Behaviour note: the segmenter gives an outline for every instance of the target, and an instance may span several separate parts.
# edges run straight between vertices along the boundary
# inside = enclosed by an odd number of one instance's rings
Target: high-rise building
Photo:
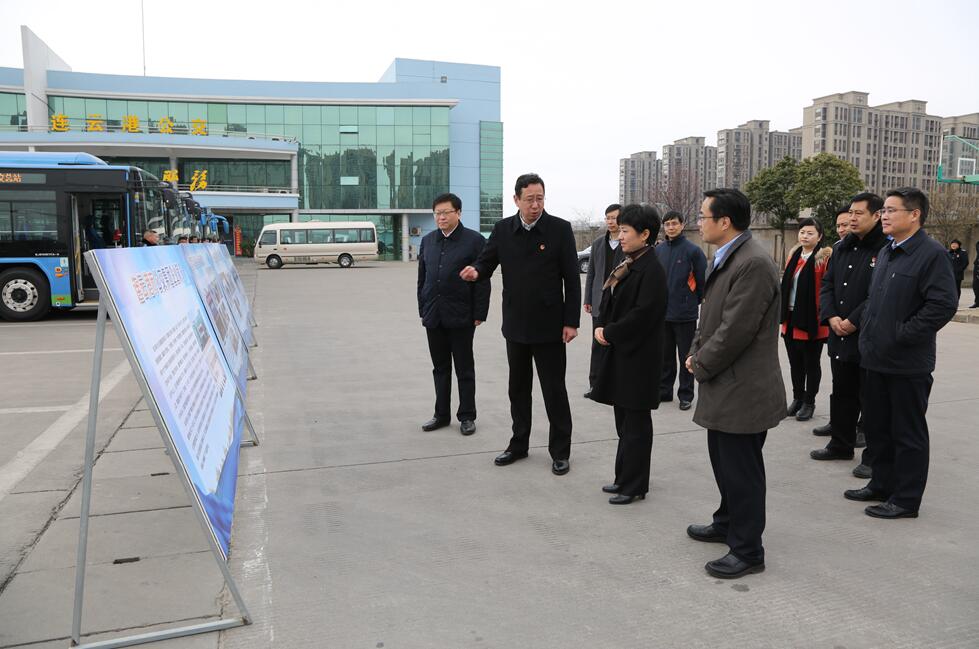
[[[717,163],[717,147],[706,145],[704,137],[693,136],[677,140],[672,144],[664,145],[662,165],[664,182],[673,182],[682,181],[699,193],[715,187]]]
[[[925,100],[906,100],[870,107],[866,92],[851,91],[813,99],[812,105],[804,109],[803,136],[803,156],[808,157],[825,151],[856,165],[869,191],[881,193],[891,188],[910,185],[929,190],[934,188],[940,149],[943,118],[927,113]]]
[[[632,154],[629,158],[620,159],[619,168],[619,201],[622,205],[649,202],[659,186],[662,178],[662,161],[657,159],[657,153],[653,151],[643,151]]]
[[[800,160],[802,156],[802,140],[801,129],[794,129],[788,132],[769,131],[769,120],[752,120],[735,128],[718,131],[717,162],[717,186],[741,189],[756,175],[763,169],[768,168],[787,156]]]

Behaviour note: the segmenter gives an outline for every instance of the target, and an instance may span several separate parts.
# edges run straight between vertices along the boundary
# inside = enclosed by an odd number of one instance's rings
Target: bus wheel
[[[279,269],[283,265],[281,258],[276,255],[271,255],[267,257],[266,262],[268,268],[273,269]]]
[[[13,268],[0,273],[0,317],[12,321],[31,321],[43,318],[51,308],[50,287],[44,275],[37,271],[26,268]]]
[[[353,259],[350,255],[346,254],[341,254],[338,258],[338,263],[340,267],[345,268],[350,268],[353,264]]]

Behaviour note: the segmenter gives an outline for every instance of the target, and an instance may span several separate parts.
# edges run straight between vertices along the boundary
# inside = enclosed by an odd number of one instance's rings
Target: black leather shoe
[[[786,417],[793,417],[797,415],[803,404],[802,399],[793,399],[790,403],[787,409]]]
[[[613,484],[604,485],[601,490],[606,493],[615,494],[619,493],[620,487],[618,484],[612,483]]]
[[[432,418],[426,422],[422,425],[422,430],[427,432],[435,430],[449,425],[449,420],[447,419]]]
[[[591,399],[592,395],[592,391],[590,390],[583,394],[583,398],[587,399]]]
[[[888,496],[875,491],[867,487],[865,487],[858,489],[853,489],[844,491],[844,497],[850,500],[859,501],[879,501],[883,502],[887,500]]]
[[[680,400],[678,405],[680,410],[683,411],[689,410],[691,408],[692,404],[690,401]]]
[[[726,533],[722,534],[712,524],[702,525],[693,524],[688,526],[686,530],[689,537],[697,541],[715,543],[726,543]]]
[[[570,470],[570,464],[568,460],[555,460],[552,464],[552,473],[559,476],[567,474]]]
[[[868,480],[872,478],[872,468],[865,464],[861,463],[853,469],[852,473],[855,477]]]
[[[462,435],[467,436],[474,434],[476,431],[476,426],[474,420],[463,420],[460,424],[460,430]]]
[[[527,457],[527,453],[517,454],[510,451],[505,451],[495,458],[494,463],[498,466],[504,466],[509,465],[519,460]]]
[[[813,428],[812,433],[817,436],[831,436],[833,430],[831,422],[824,425]]]
[[[609,498],[609,503],[615,505],[620,505],[629,504],[636,500],[645,500],[645,494],[630,495],[618,494]]]
[[[853,451],[847,451],[825,447],[827,448],[817,449],[810,452],[810,457],[815,460],[849,460],[853,459],[854,455]]]
[[[979,303],[975,303],[975,304],[969,306],[968,308],[971,309],[979,308]]]
[[[813,416],[814,412],[814,404],[810,404],[806,403],[801,406],[798,411],[796,415],[796,421],[806,421],[810,420]]]
[[[711,575],[717,578],[726,579],[732,579],[741,577],[750,574],[763,572],[765,568],[764,562],[754,564],[746,562],[737,557],[734,554],[730,553],[720,559],[708,562],[705,566],[706,571]]]
[[[858,431],[856,435],[855,442],[855,448],[862,448],[866,447],[866,437],[864,433]]]
[[[887,519],[910,518],[918,518],[918,511],[904,508],[889,502],[885,502],[881,504],[869,506],[865,509],[865,513],[869,516],[877,518]]]

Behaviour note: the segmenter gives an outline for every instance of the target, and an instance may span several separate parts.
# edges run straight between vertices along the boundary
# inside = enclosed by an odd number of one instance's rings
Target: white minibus
[[[257,263],[266,265],[271,269],[277,269],[286,264],[306,264],[335,263],[347,269],[356,261],[376,260],[378,256],[378,245],[375,225],[370,222],[319,222],[311,221],[299,223],[279,223],[269,224],[264,227],[255,245],[254,256]]]

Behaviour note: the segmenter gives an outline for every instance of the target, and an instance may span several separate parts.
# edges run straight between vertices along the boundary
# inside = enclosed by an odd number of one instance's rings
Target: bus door
[[[78,244],[75,248],[79,259],[87,250],[126,246],[129,237],[123,210],[124,194],[108,194],[74,193],[72,197],[73,234],[77,237]],[[92,275],[85,263],[81,261],[74,271],[81,279],[81,290],[91,299],[97,298],[97,288]]]
[[[71,276],[75,291],[75,302],[83,302],[85,298],[85,279],[82,275],[90,275],[82,257],[82,241],[81,230],[83,226],[79,217],[79,209],[77,197],[73,195],[70,197],[71,207],[71,224],[70,241],[71,249],[70,256]]]

